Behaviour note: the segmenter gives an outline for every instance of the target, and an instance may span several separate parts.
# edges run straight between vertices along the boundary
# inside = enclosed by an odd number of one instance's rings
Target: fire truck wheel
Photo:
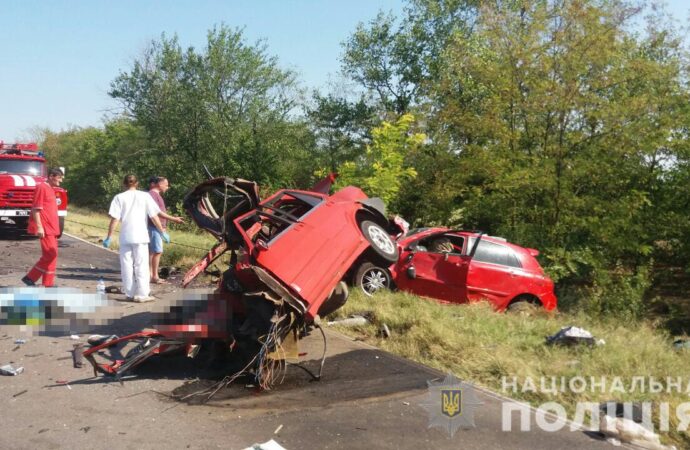
[[[60,234],[56,237],[59,239],[62,237],[64,229],[64,225],[65,219],[64,217],[59,217],[59,226]]]

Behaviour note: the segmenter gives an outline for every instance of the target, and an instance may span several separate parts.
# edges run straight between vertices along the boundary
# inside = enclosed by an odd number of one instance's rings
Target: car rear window
[[[522,266],[517,256],[513,250],[508,247],[483,240],[480,240],[475,253],[473,259],[477,261],[502,265],[512,267],[522,268]],[[475,239],[471,237],[468,249],[470,249],[474,246]]]

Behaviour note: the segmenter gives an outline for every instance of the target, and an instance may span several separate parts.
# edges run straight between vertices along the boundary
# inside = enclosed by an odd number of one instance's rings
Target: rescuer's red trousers
[[[42,276],[42,285],[45,287],[49,287],[53,286],[55,278],[55,273],[57,264],[58,246],[56,236],[44,236],[40,241],[42,252],[41,258],[39,260],[32,269],[28,272],[27,277],[36,283]]]

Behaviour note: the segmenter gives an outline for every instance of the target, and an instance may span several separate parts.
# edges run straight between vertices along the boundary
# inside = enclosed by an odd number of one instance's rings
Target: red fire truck
[[[18,231],[25,231],[26,229],[36,186],[46,180],[47,170],[44,154],[38,148],[36,143],[19,144],[21,143],[7,144],[0,140],[0,227],[14,229]],[[59,219],[60,233],[63,231],[68,202],[67,191],[61,188],[55,188]]]

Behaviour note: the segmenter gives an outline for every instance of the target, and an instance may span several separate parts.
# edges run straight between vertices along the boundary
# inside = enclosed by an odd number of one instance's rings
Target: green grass
[[[683,377],[683,392],[690,378],[690,351],[675,351],[672,346],[672,338],[652,322],[627,323],[614,319],[595,319],[582,314],[553,314],[539,313],[533,316],[497,313],[485,304],[447,306],[402,293],[384,292],[368,298],[356,290],[345,306],[333,315],[339,317],[371,310],[374,319],[372,324],[355,328],[340,327],[341,331],[385,350],[446,372],[450,371],[460,378],[537,406],[548,401],[557,401],[567,408],[570,420],[574,418],[575,404],[579,401],[636,401],[671,402],[671,429],[677,425],[675,406],[690,399],[685,393],[628,392],[624,394],[589,390],[589,377],[606,377],[609,383],[620,376],[627,391],[634,376],[654,377],[658,380]],[[516,376],[520,387],[528,376],[539,386],[540,377],[572,378],[580,375],[588,380],[588,390],[583,393],[565,392],[556,394],[503,392],[502,377],[512,380]],[[545,337],[556,333],[562,327],[572,325],[587,329],[596,337],[606,340],[605,345],[593,347],[565,347],[545,345]],[[688,434],[674,431],[662,438],[688,448],[690,441]],[[379,327],[385,323],[393,333],[387,340],[379,336]]]
[[[165,266],[170,265],[185,268],[189,267],[198,261],[217,241],[209,234],[200,230],[196,232],[180,231],[175,229],[175,224],[168,224],[168,231],[171,237],[171,244],[165,244],[161,264]],[[65,232],[97,244],[100,244],[107,234],[108,225],[110,220],[105,212],[101,213],[82,208],[70,206],[65,223]],[[112,239],[110,248],[114,250],[118,249],[119,234],[116,232]]]

